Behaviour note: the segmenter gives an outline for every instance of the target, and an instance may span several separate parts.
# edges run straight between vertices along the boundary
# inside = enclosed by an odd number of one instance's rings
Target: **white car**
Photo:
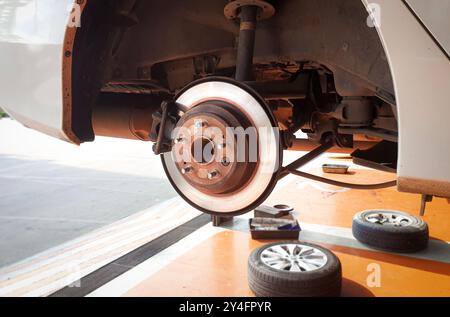
[[[434,196],[450,197],[450,126],[447,121],[450,116],[450,0],[234,0],[165,0],[77,0],[0,0],[0,104],[12,117],[26,126],[75,144],[94,141],[96,135],[155,142],[152,151],[161,156],[168,177],[181,196],[198,209],[214,215],[232,216],[250,211],[267,198],[278,180],[290,173],[338,185],[362,189],[397,186],[399,191],[423,194],[424,203]],[[352,152],[356,163],[393,172],[393,182],[382,184],[343,184],[297,171],[303,164],[334,147],[344,148]],[[308,155],[288,167],[281,167],[283,151],[313,149]],[[308,134],[308,140],[296,139],[298,131]]]

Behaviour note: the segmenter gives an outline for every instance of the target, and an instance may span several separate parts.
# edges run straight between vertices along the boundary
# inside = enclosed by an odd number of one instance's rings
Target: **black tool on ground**
[[[297,220],[293,219],[286,219],[264,218],[254,218],[249,220],[251,235],[254,240],[275,239],[298,239],[301,229],[299,224]]]

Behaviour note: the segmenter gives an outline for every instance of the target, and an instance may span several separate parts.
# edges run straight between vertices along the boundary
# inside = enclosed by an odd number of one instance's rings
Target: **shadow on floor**
[[[23,159],[5,155],[0,155],[0,267],[6,266],[78,237],[101,227],[119,220],[176,196],[171,186],[164,175],[136,176],[61,165],[51,161]]]
[[[360,284],[357,283],[351,280],[347,279],[344,278],[342,282],[342,291],[341,296],[344,297],[374,297],[374,294],[368,289]]]

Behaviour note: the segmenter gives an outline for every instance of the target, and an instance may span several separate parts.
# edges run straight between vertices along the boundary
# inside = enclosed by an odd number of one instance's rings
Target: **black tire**
[[[330,251],[322,247],[313,244],[295,241],[296,242],[283,242],[268,244],[253,251],[248,260],[248,278],[250,289],[259,297],[340,297],[342,281],[342,273],[341,264],[338,258]],[[324,253],[327,257],[327,261],[324,266],[313,271],[299,272],[282,271],[273,268],[263,263],[261,257],[263,251],[275,246],[283,244],[294,244],[312,247],[317,249]]]
[[[412,215],[402,212],[397,211],[375,210],[368,210],[355,215],[352,228],[353,234],[356,239],[362,243],[380,250],[403,253],[411,253],[421,251],[427,247],[429,239],[429,232],[428,225],[421,219]],[[393,213],[407,217],[411,219],[411,224],[406,226],[395,226],[369,222],[366,218],[369,214],[373,214],[374,212],[381,213]]]

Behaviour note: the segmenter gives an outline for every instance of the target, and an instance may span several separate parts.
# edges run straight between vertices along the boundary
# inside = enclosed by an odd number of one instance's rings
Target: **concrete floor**
[[[79,147],[57,140],[28,129],[9,119],[1,119],[0,124],[0,267],[4,267],[61,244],[150,207],[177,195],[166,179],[158,157],[154,156],[151,151],[151,144],[134,141],[99,138],[93,143],[83,145]]]

